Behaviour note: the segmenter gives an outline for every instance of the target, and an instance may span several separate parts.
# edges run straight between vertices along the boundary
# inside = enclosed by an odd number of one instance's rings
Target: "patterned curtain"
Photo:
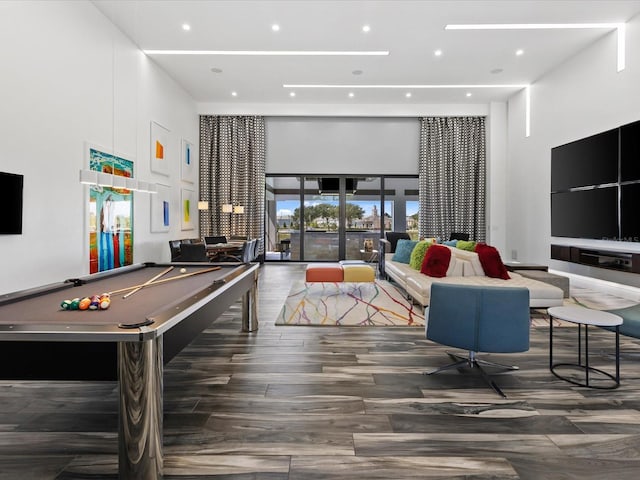
[[[264,226],[265,168],[265,130],[263,117],[255,116],[200,116],[200,199],[209,203],[209,209],[200,212],[200,236],[211,235],[240,236],[246,238],[258,238],[260,243],[259,254],[263,251],[262,243]],[[222,212],[222,205],[232,205],[236,207],[243,207],[243,213],[231,212]]]
[[[452,232],[468,233],[471,240],[485,241],[486,235],[485,195],[486,185],[485,117],[425,117],[421,121],[419,171],[419,237],[437,237],[448,239]]]

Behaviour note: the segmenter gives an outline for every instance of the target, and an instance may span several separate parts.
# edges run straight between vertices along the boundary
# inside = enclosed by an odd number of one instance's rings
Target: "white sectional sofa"
[[[537,280],[526,278],[514,272],[509,272],[510,279],[506,280],[486,276],[481,264],[477,253],[450,247],[452,252],[450,265],[446,277],[436,278],[424,275],[407,264],[393,261],[393,253],[387,253],[391,245],[386,240],[380,239],[380,270],[383,275],[392,279],[408,293],[415,301],[423,306],[429,306],[430,290],[432,282],[466,285],[526,287],[530,293],[530,308],[545,308],[563,305],[563,293],[562,289]]]

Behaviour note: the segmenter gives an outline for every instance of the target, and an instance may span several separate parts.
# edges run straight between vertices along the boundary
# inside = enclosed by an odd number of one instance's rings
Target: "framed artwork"
[[[197,174],[194,156],[194,147],[193,143],[183,138],[181,142],[181,180],[188,183],[196,183],[197,179]]]
[[[170,201],[171,187],[157,183],[157,194],[150,195],[151,228],[151,232],[154,233],[168,232],[171,225],[171,205]]]
[[[133,235],[134,231],[133,212],[133,191],[124,188],[96,185],[92,185],[89,190],[89,268],[91,274],[133,264]],[[133,177],[133,161],[119,156],[103,152],[97,148],[88,146],[89,169],[117,176]]]
[[[153,172],[168,176],[170,171],[169,166],[170,159],[169,152],[169,137],[170,131],[161,125],[153,121],[151,123],[151,140],[150,151],[151,163],[150,170]]]
[[[183,188],[181,191],[181,230],[193,230],[195,227],[197,212],[197,201],[193,190]]]

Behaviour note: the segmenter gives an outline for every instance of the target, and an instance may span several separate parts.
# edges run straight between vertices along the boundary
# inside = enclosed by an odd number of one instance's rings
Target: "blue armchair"
[[[490,287],[433,283],[431,287],[430,304],[426,313],[426,338],[444,345],[468,350],[468,355],[462,356],[447,352],[456,362],[424,374],[429,375],[453,368],[467,367],[478,370],[484,379],[497,393],[506,398],[507,397],[482,367],[487,366],[517,371],[517,366],[508,366],[482,360],[477,357],[477,352],[500,353],[523,352],[529,349],[530,316],[529,309],[529,292],[527,288]]]

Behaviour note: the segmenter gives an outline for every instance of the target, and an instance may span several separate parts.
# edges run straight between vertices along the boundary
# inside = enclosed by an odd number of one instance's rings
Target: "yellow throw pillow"
[[[412,268],[418,271],[421,269],[422,263],[427,250],[432,244],[431,241],[423,240],[418,242],[411,253],[409,264]]]

